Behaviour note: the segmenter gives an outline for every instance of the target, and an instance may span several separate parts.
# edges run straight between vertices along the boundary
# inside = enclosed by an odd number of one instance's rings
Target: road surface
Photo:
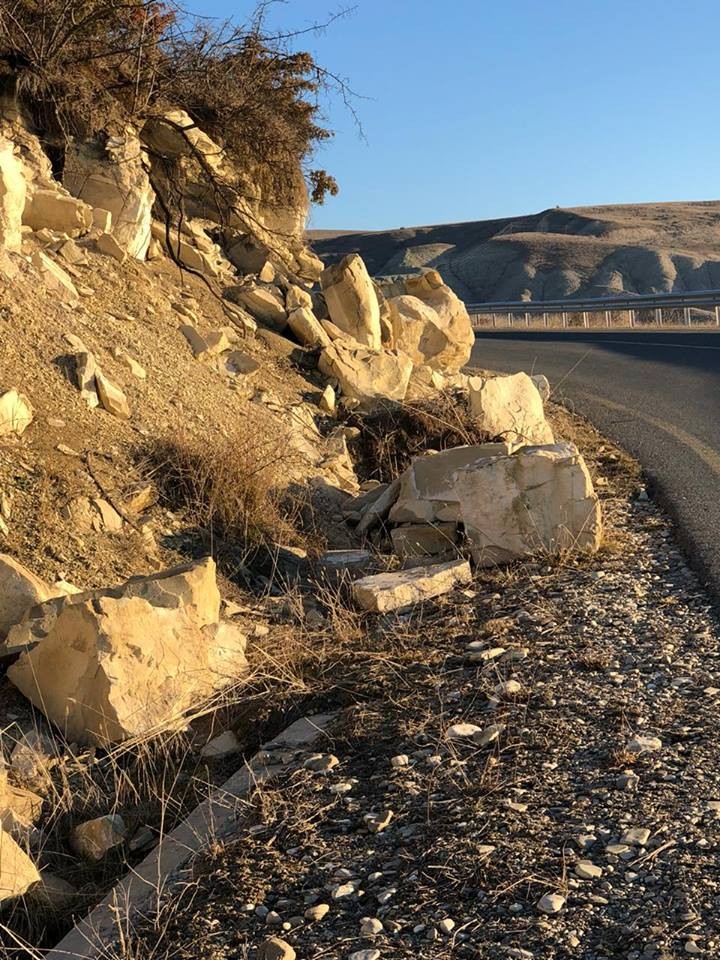
[[[720,332],[682,332],[674,330],[651,332],[613,330],[598,332],[479,332],[471,364],[504,372],[526,371],[546,374],[558,397],[594,422],[598,428],[639,459],[649,479],[649,487],[673,514],[690,560],[720,599]]]

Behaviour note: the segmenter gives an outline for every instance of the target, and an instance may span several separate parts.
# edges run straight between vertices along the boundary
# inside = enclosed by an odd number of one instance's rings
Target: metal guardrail
[[[614,313],[626,314],[626,321],[623,325],[635,326],[638,321],[638,314],[651,312],[650,324],[664,325],[667,311],[682,312],[682,319],[678,321],[690,326],[695,322],[703,324],[713,323],[720,327],[720,290],[705,290],[619,297],[586,298],[574,300],[526,301],[504,301],[465,304],[470,315],[475,318],[475,325],[480,326],[480,317],[488,317],[496,327],[498,317],[505,318],[509,327],[513,327],[518,319],[529,327],[531,318],[542,317],[545,326],[551,325],[551,318],[559,318],[563,327],[572,326],[589,327],[589,314],[604,313],[605,327],[614,325]],[[693,309],[703,311],[702,319],[693,320]],[[581,322],[571,322],[578,314]],[[707,313],[711,313],[712,319],[707,319]]]

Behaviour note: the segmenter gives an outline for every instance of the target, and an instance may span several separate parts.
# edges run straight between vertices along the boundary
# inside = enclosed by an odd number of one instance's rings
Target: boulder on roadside
[[[465,560],[455,560],[450,562],[373,575],[354,581],[351,588],[354,601],[363,610],[382,613],[413,605],[449,592],[459,585],[469,582],[472,577],[469,563]]]
[[[362,345],[377,351],[382,347],[379,304],[375,288],[362,259],[358,254],[350,254],[338,263],[330,266],[323,270],[320,280],[323,293],[332,322],[343,332]]]
[[[29,399],[14,387],[0,394],[0,437],[12,435],[21,436],[33,420],[34,412]]]
[[[457,470],[465,466],[490,458],[506,455],[511,451],[507,443],[489,443],[455,447],[436,453],[415,458],[399,479],[399,490],[389,512],[389,520],[394,523],[419,523],[458,522],[461,518],[457,499],[454,488],[454,476]]]
[[[15,627],[7,645],[11,651],[23,651],[6,674],[13,684],[73,741],[105,745],[183,725],[183,714],[244,673],[247,665],[244,654],[246,638],[233,623],[219,623],[220,597],[215,580],[215,564],[209,560],[146,577],[134,578],[118,587],[56,598],[37,606],[23,623]]]
[[[566,550],[594,552],[599,548],[602,534],[601,508],[586,466],[576,447],[572,443],[524,447],[511,455],[479,460],[458,469],[453,477],[453,492],[475,562],[481,566],[491,566],[542,552],[554,554]]]
[[[465,306],[450,287],[445,284],[437,270],[430,270],[419,276],[407,277],[405,281],[406,294],[419,299],[434,310],[440,327],[446,335],[447,344],[440,353],[434,356],[433,366],[448,373],[457,373],[468,363],[475,341],[475,336],[470,319]]]
[[[413,368],[411,359],[400,351],[382,350],[373,350],[363,347],[345,346],[340,340],[327,345],[321,354],[318,365],[322,373],[337,380],[344,396],[365,405],[371,404],[379,399],[404,400]]]
[[[408,354],[416,366],[426,365],[439,370],[444,369],[443,356],[450,343],[447,332],[441,327],[439,317],[435,310],[417,297],[406,295],[392,298],[387,301],[390,322],[392,327],[392,345]]]
[[[471,377],[468,381],[470,414],[477,420],[480,427],[493,437],[501,437],[514,446],[529,444],[538,445],[554,443],[553,431],[545,417],[542,398],[536,386],[527,374],[520,372],[513,375],[487,378]]]

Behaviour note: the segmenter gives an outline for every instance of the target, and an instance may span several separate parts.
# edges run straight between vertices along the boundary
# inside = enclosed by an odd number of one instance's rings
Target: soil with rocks
[[[320,759],[300,752],[288,764],[284,782],[255,790],[238,837],[205,852],[133,939],[133,955],[179,960],[254,958],[266,937],[282,937],[302,960],[414,958],[556,958],[662,960],[689,955],[716,956],[720,945],[720,884],[716,851],[720,835],[720,751],[715,724],[720,685],[720,628],[709,600],[678,549],[668,520],[645,495],[635,465],[578,420],[571,429],[585,451],[603,501],[609,528],[606,545],[597,556],[533,562],[478,574],[471,586],[406,613],[363,618],[351,643],[338,638],[332,702],[341,705]]]

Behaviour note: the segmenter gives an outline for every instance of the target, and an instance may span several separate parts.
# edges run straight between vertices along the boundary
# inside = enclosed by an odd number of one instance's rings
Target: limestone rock
[[[457,560],[450,562],[389,573],[383,573],[369,576],[356,581],[352,585],[352,597],[360,608],[381,613],[408,606],[433,598],[450,591],[460,584],[469,582],[472,577],[468,561]]]
[[[80,824],[74,829],[71,840],[71,846],[77,854],[90,861],[99,861],[114,847],[121,845],[126,840],[127,830],[123,818],[119,815],[111,814],[89,820]]]
[[[538,374],[530,376],[539,393],[543,402],[543,403],[550,399],[551,389],[548,378],[543,374]]]
[[[511,449],[504,442],[456,447],[431,455],[416,458],[400,478],[400,489],[388,518],[394,523],[414,523],[421,522],[434,523],[446,521],[457,522],[460,518],[459,505],[454,490],[454,475],[458,469],[485,459],[507,455]]]
[[[0,137],[0,248],[12,252],[20,252],[22,240],[22,221],[26,198],[26,183],[21,163],[14,154],[14,144],[10,141]]]
[[[72,237],[76,237],[89,231],[92,225],[92,211],[88,204],[59,191],[50,189],[38,189],[29,194],[23,216],[23,222],[34,230],[45,228]]]
[[[14,387],[0,394],[0,437],[11,435],[21,436],[33,420],[34,412],[29,400]]]
[[[299,307],[291,312],[288,317],[288,325],[300,343],[310,348],[327,347],[331,342],[330,338],[309,307]]]
[[[379,304],[375,288],[362,259],[358,254],[350,254],[338,263],[326,268],[319,278],[332,323],[359,343],[373,350],[378,350],[382,347]]]
[[[260,944],[257,954],[257,960],[296,960],[296,951],[286,941],[276,937],[271,937]]]
[[[328,384],[325,388],[321,397],[319,404],[321,410],[329,415],[334,415],[336,408],[336,397],[335,392],[332,386]]]
[[[459,504],[459,512],[476,564],[486,566],[506,562],[542,551],[552,553],[564,550],[596,551],[600,545],[602,530],[600,505],[585,464],[576,447],[570,443],[522,448],[513,455],[480,460],[455,471],[453,493]]]
[[[0,902],[24,895],[32,886],[40,880],[40,873],[27,855],[5,829],[0,826]]]
[[[32,258],[32,264],[39,271],[46,286],[50,290],[58,294],[60,298],[76,304],[79,298],[79,294],[68,273],[64,270],[48,256],[41,251],[36,251]]]
[[[80,351],[74,356],[76,382],[82,397],[90,408],[94,408],[100,405],[96,382],[97,364],[93,353]]]
[[[345,346],[340,340],[327,345],[321,354],[318,366],[322,373],[337,380],[344,396],[368,406],[379,399],[404,400],[412,370],[412,359],[399,351],[373,350],[362,347]]]
[[[232,345],[224,331],[212,331],[202,334],[191,324],[183,324],[178,328],[190,345],[196,359],[213,357],[230,350]]]
[[[52,595],[52,590],[46,583],[8,554],[0,554],[0,635],[5,637],[12,626],[19,623],[32,606],[48,601]]]
[[[77,889],[71,884],[59,877],[43,869],[40,873],[40,881],[30,889],[29,894],[34,902],[38,903],[43,910],[55,912],[65,909],[74,899],[77,894]]]
[[[254,358],[239,350],[235,350],[227,354],[224,358],[225,370],[232,376],[241,376],[245,378],[253,377],[260,369],[260,364]]]
[[[394,347],[402,350],[410,356],[416,366],[425,365],[438,369],[444,369],[443,355],[450,343],[447,332],[441,327],[439,317],[433,308],[416,297],[407,295],[388,299],[387,304],[392,331],[392,342]]]
[[[99,207],[94,207],[92,210],[92,219],[93,227],[105,233],[109,233],[112,228],[112,215],[110,211]]]
[[[95,371],[95,381],[100,404],[105,410],[121,419],[129,419],[130,415],[130,410],[128,402],[123,391],[98,369]]]
[[[86,265],[88,263],[86,251],[81,247],[72,239],[67,239],[57,250],[59,256],[72,266]]]
[[[212,560],[133,579],[118,587],[56,598],[33,609],[33,617],[15,628],[7,646],[22,653],[8,671],[8,678],[66,735],[77,742],[107,744],[181,725],[184,712],[245,671],[245,637],[233,623],[218,623],[220,604]]]
[[[228,289],[225,294],[227,298],[247,309],[250,314],[258,321],[269,326],[278,332],[282,332],[287,325],[288,321],[284,298],[280,290],[274,285],[257,285],[237,286]]]
[[[138,379],[145,380],[147,376],[145,369],[136,361],[128,351],[121,347],[116,346],[112,348],[112,354],[116,360],[122,364]]]
[[[149,160],[136,136],[129,135],[76,143],[67,148],[63,173],[63,185],[75,196],[83,200],[93,208],[109,211],[112,218],[113,238],[128,255],[141,260],[145,258],[151,237],[152,208],[155,198],[148,174]]]
[[[443,281],[437,270],[430,270],[419,276],[406,278],[405,284],[406,294],[417,298],[434,310],[438,318],[438,324],[447,337],[447,344],[433,359],[433,366],[449,373],[458,372],[469,360],[475,341],[475,337],[470,319],[464,304],[451,289]]]
[[[473,377],[468,380],[470,413],[491,436],[503,438],[514,445],[534,444],[553,444],[554,438],[552,429],[545,418],[542,399],[535,384],[527,374],[521,372],[514,375],[488,378]]]
[[[121,263],[124,262],[128,255],[126,250],[115,236],[111,233],[103,233],[95,239],[95,245],[97,250],[104,255],[112,258]]]
[[[302,308],[307,308],[312,311],[313,307],[313,299],[311,294],[300,286],[290,283],[286,295],[286,307],[289,312]]]

